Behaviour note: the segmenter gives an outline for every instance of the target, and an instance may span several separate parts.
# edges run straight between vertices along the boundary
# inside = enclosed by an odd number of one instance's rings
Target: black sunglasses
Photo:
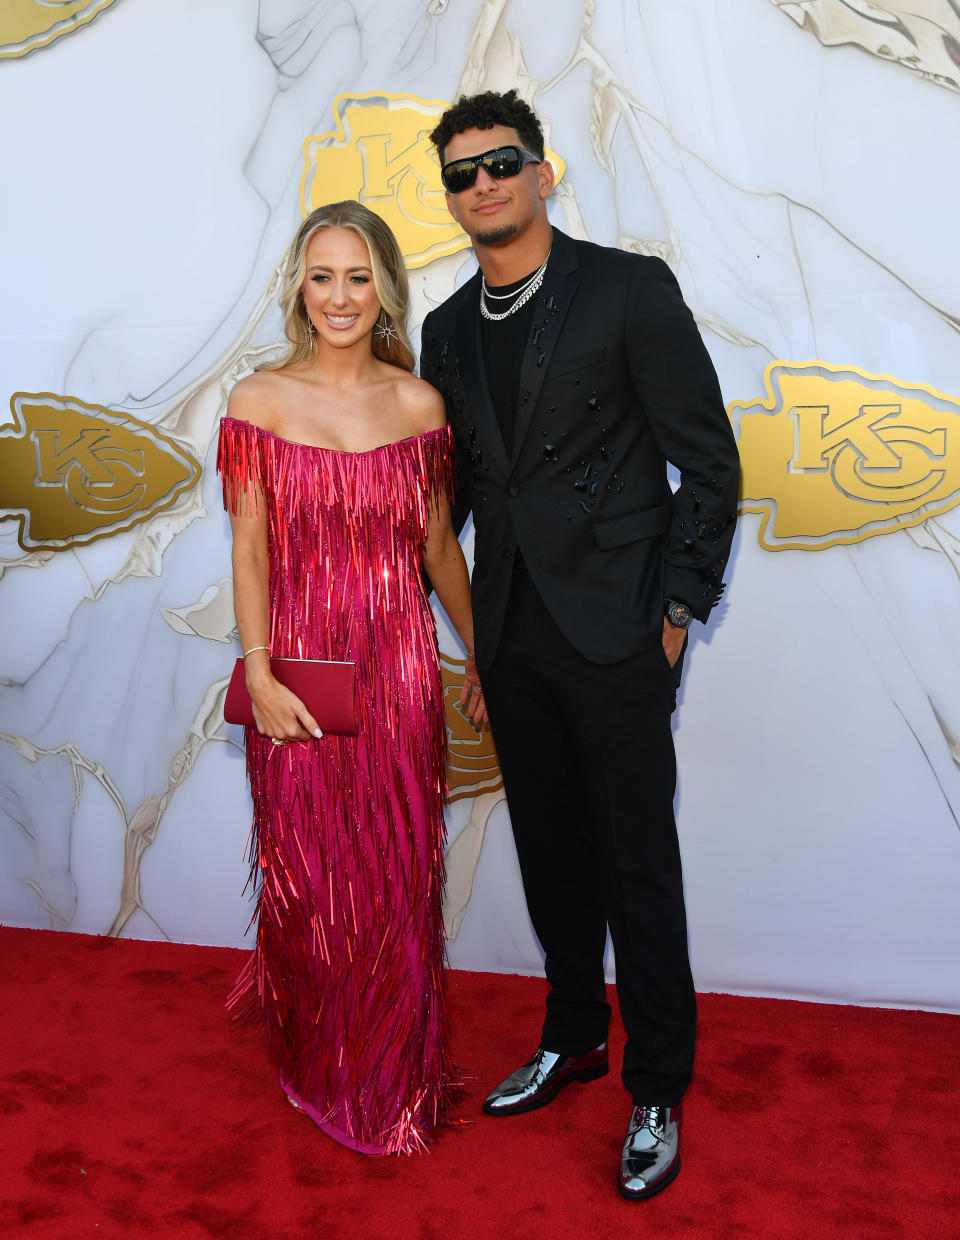
[[[494,179],[499,180],[515,176],[529,163],[543,163],[540,158],[523,148],[515,145],[505,145],[479,155],[457,159],[445,164],[441,170],[441,179],[445,189],[454,194],[464,191],[475,183],[479,166],[483,167],[485,172]]]

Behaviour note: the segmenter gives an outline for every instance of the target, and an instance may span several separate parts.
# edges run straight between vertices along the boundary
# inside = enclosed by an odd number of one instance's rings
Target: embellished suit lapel
[[[513,464],[518,459],[538,402],[560,331],[578,286],[575,251],[572,239],[555,229],[553,250],[536,303],[529,336],[522,360],[513,445]]]
[[[511,467],[490,394],[483,362],[483,353],[480,329],[479,302],[479,275],[466,286],[468,291],[459,308],[456,320],[456,345],[461,381],[469,410],[502,471],[507,474]]]

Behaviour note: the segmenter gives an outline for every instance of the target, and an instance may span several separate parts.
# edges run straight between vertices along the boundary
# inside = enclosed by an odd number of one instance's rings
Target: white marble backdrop
[[[218,418],[232,380],[279,331],[270,291],[275,264],[298,221],[303,139],[330,128],[337,94],[388,91],[434,99],[514,84],[533,102],[568,170],[550,212],[571,233],[663,255],[677,273],[732,402],[758,399],[771,359],[826,360],[960,395],[960,285],[957,234],[960,15],[948,0],[906,5],[766,0],[355,0],[118,1],[74,33],[26,56],[0,59],[5,190],[0,207],[5,254],[0,309],[0,390],[61,393],[128,413],[174,436],[207,466],[202,483],[168,512],[113,538],[58,553],[22,551],[13,522],[0,522],[0,918],[4,923],[240,945],[249,917],[243,853],[250,812],[238,735],[218,719],[218,692],[236,654],[229,600],[229,541],[211,457]],[[960,1010],[960,518],[955,509],[910,530],[817,552],[761,550],[756,515],[742,518],[724,605],[693,642],[676,728],[681,770],[678,805],[698,988]],[[450,961],[457,967],[535,972],[542,961],[525,914],[502,795],[490,791],[450,806],[451,860],[459,901]],[[414,273],[414,324],[473,268],[462,253]],[[460,654],[441,619],[442,648]]]

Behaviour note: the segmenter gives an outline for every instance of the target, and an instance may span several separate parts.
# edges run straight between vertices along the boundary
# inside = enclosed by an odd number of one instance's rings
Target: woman
[[[413,1153],[443,1116],[455,1084],[446,1044],[442,921],[444,754],[442,693],[435,630],[421,578],[421,562],[468,652],[474,647],[467,571],[448,513],[452,450],[442,399],[412,373],[413,357],[405,332],[407,282],[400,249],[386,224],[363,206],[348,201],[321,207],[305,219],[288,254],[281,300],[290,348],[284,359],[240,381],[231,393],[217,456],[232,527],[236,618],[256,724],[246,736],[260,882],[257,946],[231,997],[231,1007],[261,1011],[283,1088],[292,1102],[335,1139],[363,1153]],[[303,702],[271,676],[269,656],[356,661],[359,727],[357,737],[323,736]],[[469,658],[461,703],[476,723],[487,718],[475,665]]]

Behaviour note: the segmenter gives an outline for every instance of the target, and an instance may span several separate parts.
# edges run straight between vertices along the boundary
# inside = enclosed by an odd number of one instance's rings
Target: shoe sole
[[[495,1117],[504,1117],[527,1113],[549,1104],[563,1088],[572,1083],[586,1083],[604,1077],[610,1071],[608,1062],[589,1069],[584,1069],[561,1080],[555,1087],[533,1099],[507,1108],[491,1108],[486,1100],[481,1109],[488,1115]]]
[[[681,1160],[679,1156],[676,1162],[668,1174],[663,1177],[652,1187],[638,1193],[629,1191],[623,1187],[618,1175],[617,1182],[617,1187],[620,1194],[626,1200],[635,1201],[648,1200],[669,1186],[677,1176],[681,1168]]]

